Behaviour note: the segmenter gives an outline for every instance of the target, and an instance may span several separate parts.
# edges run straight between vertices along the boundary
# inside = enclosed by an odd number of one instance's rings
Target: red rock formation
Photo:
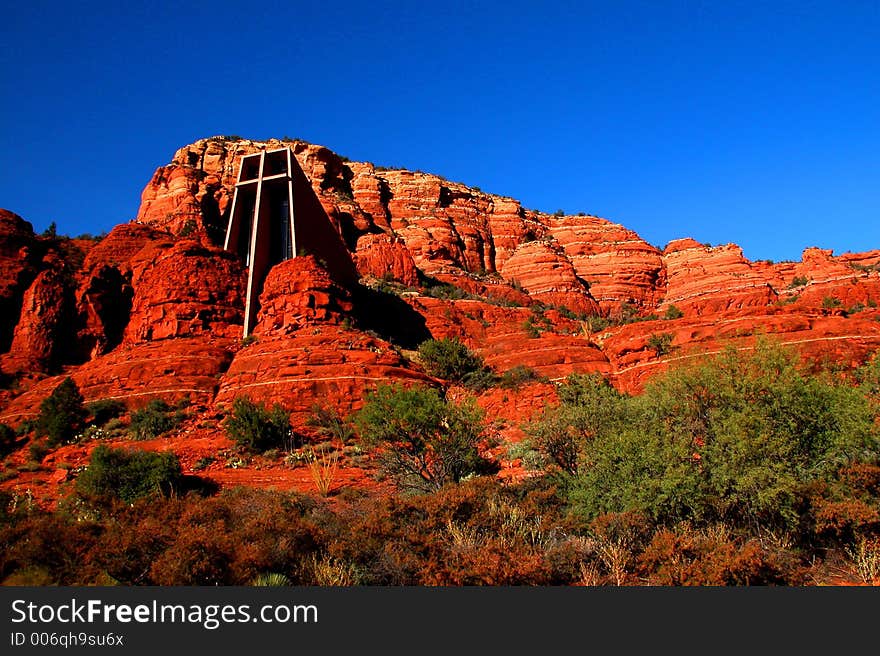
[[[545,304],[562,306],[578,314],[591,314],[598,313],[599,307],[590,294],[586,285],[577,275],[570,261],[547,241],[534,241],[520,245],[500,270],[505,279],[516,282],[534,299]]]
[[[260,298],[258,321],[253,333],[256,336],[288,334],[317,323],[339,324],[350,314],[352,307],[349,291],[337,284],[323,267],[319,266],[314,257],[308,256],[296,258],[282,262],[271,269],[266,279]]]
[[[588,284],[592,296],[605,313],[618,310],[623,303],[631,304],[638,308],[652,308],[662,298],[665,281],[664,263],[658,250],[640,238],[637,234],[609,221],[594,217],[564,216],[560,217],[547,217],[548,228],[572,264],[578,276]]]
[[[664,252],[664,260],[668,282],[663,303],[665,307],[673,305],[688,314],[702,315],[751,307],[764,307],[776,301],[777,295],[767,278],[754,268],[743,256],[741,248],[735,245],[712,247],[697,244],[691,240],[681,240],[669,244]]]
[[[14,329],[20,313],[23,294],[33,281],[37,274],[37,268],[40,257],[35,250],[36,239],[31,224],[12,212],[0,208],[0,351],[5,351],[10,345]]]
[[[366,393],[381,383],[399,380],[433,383],[431,379],[409,362],[389,342],[351,328],[349,314],[353,308],[350,293],[337,285],[312,257],[299,257],[279,264],[270,271],[261,294],[258,321],[253,333],[255,341],[238,352],[222,379],[217,398],[219,404],[229,404],[239,395],[281,403],[295,414],[294,421],[301,425],[315,404],[327,404],[347,413],[361,406]]]
[[[187,397],[196,402],[210,403],[216,393],[220,377],[231,362],[233,343],[228,340],[214,340],[199,337],[120,346],[110,353],[99,357],[69,373],[80,389],[87,402],[107,398],[122,400],[131,408],[140,408],[153,398],[161,398],[172,402]],[[62,380],[64,375],[44,379],[0,409],[0,423],[15,425],[38,414],[40,404]]]
[[[10,351],[3,359],[2,366],[4,371],[11,373],[22,372],[46,372],[58,366],[61,362],[63,350],[70,346],[70,315],[71,307],[69,274],[62,263],[55,261],[51,266],[40,273],[24,294],[20,320],[16,326]]]
[[[294,414],[293,423],[301,427],[315,405],[328,405],[346,414],[361,407],[367,392],[376,388],[379,384],[400,381],[428,383],[434,382],[411,364],[387,342],[340,326],[314,326],[285,335],[258,336],[254,342],[238,352],[220,382],[216,403],[228,407],[237,396],[245,396],[269,403],[279,402]]]
[[[416,286],[419,282],[418,271],[411,255],[402,241],[386,234],[366,234],[359,238],[355,255],[357,268],[361,276],[370,276],[381,279],[396,281],[408,286]]]
[[[134,296],[132,302],[131,317],[125,332],[125,341],[130,343],[200,335],[234,338],[240,336],[243,324],[244,294],[245,276],[242,268],[234,256],[216,248],[204,247],[192,241],[182,241],[175,243],[152,243],[138,252],[132,259]]]

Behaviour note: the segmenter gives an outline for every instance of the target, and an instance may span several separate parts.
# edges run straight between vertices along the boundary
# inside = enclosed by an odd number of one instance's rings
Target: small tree
[[[85,496],[96,497],[116,497],[127,503],[155,494],[167,494],[178,488],[182,480],[182,471],[177,456],[171,452],[161,453],[111,448],[101,445],[92,452],[89,466],[79,476],[76,483],[77,491]]]
[[[647,340],[647,346],[655,351],[658,357],[667,354],[671,351],[672,343],[674,339],[674,335],[671,333],[662,333],[656,334],[652,333]]]
[[[429,374],[442,379],[456,382],[460,381],[467,376],[484,368],[484,364],[482,359],[456,338],[444,338],[439,340],[432,339],[424,342],[419,346],[419,355],[426,370]]]
[[[365,406],[356,416],[355,421],[362,439],[369,447],[381,447],[380,458],[384,470],[394,478],[401,488],[419,492],[434,492],[446,484],[460,481],[467,476],[490,471],[492,465],[479,454],[478,445],[482,437],[481,413],[474,405],[458,405],[447,401],[434,389],[423,387],[406,388],[400,385],[381,385],[375,392],[369,395]]]
[[[277,403],[270,410],[262,404],[253,401],[246,397],[238,397],[233,401],[233,413],[227,420],[225,426],[226,433],[237,445],[253,452],[261,452],[276,448],[293,448],[301,445],[291,430],[288,412]]]
[[[55,447],[71,440],[82,427],[84,421],[88,414],[83,404],[84,400],[76,384],[71,378],[67,376],[40,405],[40,413],[37,420],[37,426],[39,433],[47,436],[49,447]]]

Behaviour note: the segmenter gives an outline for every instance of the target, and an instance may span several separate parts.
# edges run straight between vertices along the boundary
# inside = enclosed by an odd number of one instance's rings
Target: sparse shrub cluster
[[[830,310],[840,308],[842,307],[842,301],[838,298],[831,296],[825,296],[822,300],[822,308],[826,310]]]
[[[6,424],[0,423],[0,458],[3,458],[11,453],[16,448],[18,437],[14,429]]]
[[[510,389],[516,389],[528,383],[546,380],[533,369],[524,365],[517,365],[508,370],[501,375],[498,381],[498,385],[503,388]]]
[[[460,382],[467,376],[481,369],[484,365],[482,359],[459,340],[455,338],[443,338],[439,340],[433,339],[423,342],[419,347],[419,357],[426,371],[435,377],[454,382]]]

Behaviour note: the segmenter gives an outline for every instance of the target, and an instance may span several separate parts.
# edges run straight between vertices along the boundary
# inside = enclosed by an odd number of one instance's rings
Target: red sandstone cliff
[[[87,400],[116,397],[136,408],[155,396],[172,401],[188,396],[209,414],[241,395],[283,403],[301,420],[317,401],[347,412],[360,406],[366,392],[382,381],[435,382],[423,373],[413,349],[426,337],[458,336],[500,373],[522,364],[553,381],[575,372],[599,372],[628,391],[638,391],[652,375],[674,363],[730,345],[748,349],[757,336],[769,334],[810,354],[854,366],[880,345],[880,251],[838,255],[816,248],[806,249],[800,262],[750,262],[736,245],[710,247],[689,239],[678,239],[660,250],[621,225],[593,216],[553,216],[525,209],[515,200],[482,192],[434,175],[345,161],[326,148],[296,141],[255,142],[211,138],[180,148],[146,185],[136,221],[118,226],[96,245],[63,243],[34,235],[31,225],[7,210],[0,214],[0,366],[18,382],[0,395],[0,421],[14,425],[36,413],[40,402],[65,374],[75,378]],[[363,283],[345,287],[313,257],[299,257],[272,268],[263,286],[253,343],[241,344],[247,271],[237,257],[221,248],[240,155],[290,145],[312,189],[319,214],[343,238]],[[551,399],[553,390],[543,383],[519,395],[488,392],[480,402],[495,415],[517,417],[522,399]],[[671,347],[664,353],[651,346],[651,335],[671,334]]]

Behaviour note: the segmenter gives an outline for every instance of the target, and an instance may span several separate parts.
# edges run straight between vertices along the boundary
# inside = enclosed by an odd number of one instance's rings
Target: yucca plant
[[[322,496],[328,496],[332,489],[338,470],[339,450],[332,447],[328,450],[321,450],[320,455],[316,454],[314,449],[309,449],[307,453],[307,466],[318,493]]]
[[[284,587],[292,585],[290,579],[285,575],[281,573],[265,573],[256,576],[251,580],[249,585],[255,587]]]

